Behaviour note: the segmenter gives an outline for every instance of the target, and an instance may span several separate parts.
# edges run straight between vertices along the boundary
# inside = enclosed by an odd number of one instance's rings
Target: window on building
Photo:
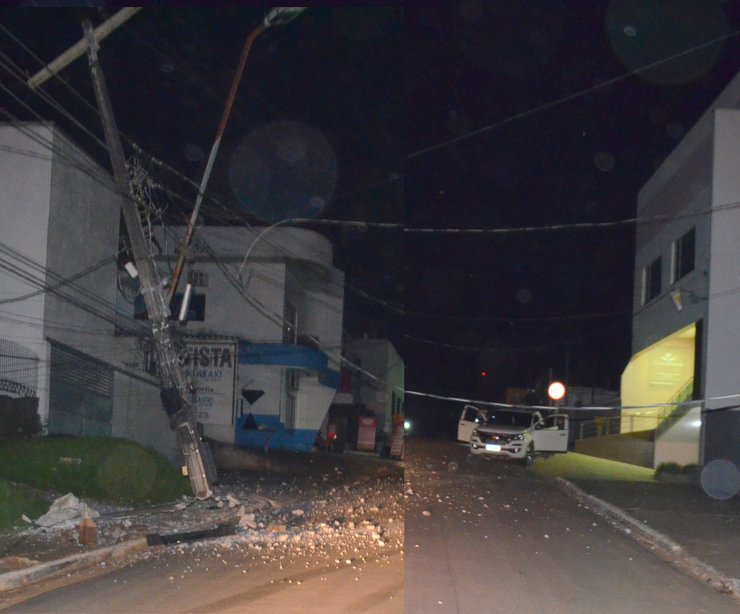
[[[206,296],[202,294],[197,294],[193,293],[191,297],[190,303],[187,315],[187,321],[205,321]],[[148,319],[148,313],[143,296],[139,294],[134,301],[134,318],[138,320],[143,319]],[[170,319],[175,320],[178,318],[180,308],[183,298],[183,293],[177,293],[173,298],[170,307]]]
[[[286,302],[285,315],[283,323],[283,343],[288,344],[296,344],[298,339],[297,328],[297,309],[291,304]]]
[[[296,398],[299,385],[300,375],[300,371],[296,369],[285,369],[285,395],[284,412],[282,417],[282,421],[285,429],[291,431],[295,428]]]
[[[189,270],[187,276],[187,283],[191,284],[193,287],[206,288],[209,286],[209,277],[207,272],[194,270]]]
[[[661,257],[658,257],[648,266],[643,270],[643,304],[646,304],[651,301],[659,295],[661,291],[661,283],[662,261]]]
[[[696,233],[694,227],[673,243],[673,263],[672,282],[677,281],[695,269],[695,253]]]

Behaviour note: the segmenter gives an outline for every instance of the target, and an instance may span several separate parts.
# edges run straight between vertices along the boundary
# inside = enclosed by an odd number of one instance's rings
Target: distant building
[[[334,428],[342,448],[358,449],[358,434],[363,429],[362,418],[372,418],[375,426],[374,443],[368,447],[382,453],[389,453],[395,426],[402,428],[404,412],[404,397],[405,365],[392,343],[385,339],[365,339],[345,341],[344,353],[349,363],[343,369],[339,389],[333,400],[332,409],[324,429]],[[362,437],[360,437],[359,447],[362,448]]]
[[[736,408],[740,399],[740,312],[740,114],[740,73],[728,86],[639,192],[637,216],[642,222],[637,225],[634,289],[632,357],[622,375],[622,431],[655,430],[655,466],[663,462],[706,463],[718,457],[740,463],[740,412]],[[703,409],[701,404],[663,405],[693,400],[707,399]]]
[[[109,175],[50,123],[0,124],[0,206],[3,212],[0,239],[0,402],[19,407],[34,404],[47,433],[123,437],[143,443],[174,459],[177,455],[175,439],[160,401],[149,328],[138,282],[125,269],[119,250],[120,198]],[[307,230],[286,228],[200,227],[172,310],[176,318],[187,282],[193,290],[184,326],[173,324],[184,340],[181,358],[193,385],[193,401],[207,437],[250,447],[310,449],[339,383],[343,310],[343,273],[332,266],[332,245],[323,235]],[[157,229],[150,242],[163,281],[169,278],[183,228]]]

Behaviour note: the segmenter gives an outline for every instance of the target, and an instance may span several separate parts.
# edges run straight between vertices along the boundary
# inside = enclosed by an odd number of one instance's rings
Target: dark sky
[[[208,192],[203,218],[212,223],[272,222],[294,216],[370,222],[405,222],[407,229],[500,229],[620,220],[634,217],[637,191],[740,68],[740,2],[727,0],[500,1],[464,0],[415,8],[310,8],[293,22],[262,34],[253,47]],[[335,242],[336,264],[347,273],[345,328],[354,335],[369,332],[391,337],[405,359],[408,389],[497,400],[506,386],[534,386],[552,374],[573,384],[618,387],[619,376],[629,358],[634,226],[483,234],[405,233],[399,228],[314,225]],[[168,220],[180,220],[195,200],[191,182],[199,183],[245,37],[260,21],[265,11],[252,8],[144,8],[101,45],[100,57],[122,133],[178,172],[151,165],[153,175],[172,192],[163,202]],[[48,62],[80,38],[80,10],[2,8],[0,16],[1,102],[7,117],[51,119],[105,164],[106,153],[85,130],[102,139],[98,117],[76,94],[94,102],[86,62],[81,59],[43,89],[64,107],[85,129],[38,98],[11,76],[10,61],[30,75],[39,64],[19,43]],[[97,24],[116,9],[88,12]]]
[[[391,7],[368,10],[312,8],[287,25],[267,30],[254,43],[221,146],[202,211],[207,223],[271,223],[290,217],[402,223],[403,189],[403,10]],[[216,8],[144,8],[102,43],[99,55],[121,132],[147,152],[142,157],[156,179],[173,192],[162,201],[168,221],[182,222],[182,212],[189,214],[196,194],[188,180],[199,184],[247,35],[262,21],[265,9],[233,7]],[[335,242],[335,264],[347,273],[346,329],[354,335],[366,331],[401,339],[403,299],[402,229],[383,231],[352,226],[303,225],[327,234]],[[95,106],[87,63],[83,56],[61,73],[67,84],[50,80],[43,90],[63,105],[85,129],[38,98],[2,67],[0,79],[12,92],[0,91],[0,104],[14,116],[28,120],[37,115],[59,123],[63,130],[107,167],[107,152],[85,130],[102,139],[100,120],[88,104]],[[48,63],[82,37],[80,18],[88,15],[96,25],[118,9],[4,9],[0,9],[2,52],[25,73],[34,74],[40,63],[21,44]],[[157,157],[187,179],[150,162],[147,153]],[[132,145],[125,139],[127,153],[132,154]]]
[[[582,2],[533,1],[512,3],[468,0],[405,13],[407,153],[405,169],[407,226],[430,228],[509,228],[612,221],[635,217],[638,190],[740,68],[740,36],[735,35],[629,77],[629,73],[740,29],[740,3],[705,0]],[[504,234],[406,234],[406,353],[423,359],[407,362],[409,388],[496,400],[507,386],[532,386],[546,382],[550,373],[573,384],[616,388],[630,353],[634,224],[610,228],[558,230]]]

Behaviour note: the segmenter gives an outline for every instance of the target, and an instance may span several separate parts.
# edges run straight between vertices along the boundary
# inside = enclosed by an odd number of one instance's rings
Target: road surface
[[[0,594],[0,608],[12,612],[96,614],[114,613],[225,612],[295,613],[330,612],[366,612],[372,614],[399,614],[403,612],[403,469],[392,463],[367,460],[347,455],[316,455],[297,456],[283,468],[225,473],[219,488],[236,494],[243,501],[248,493],[258,493],[277,504],[257,514],[253,520],[257,527],[237,531],[236,535],[151,548],[124,560],[118,560],[39,585]],[[187,512],[202,519],[214,513],[202,505],[200,511]]]
[[[715,613],[740,611],[732,599],[681,573],[560,491],[552,482],[543,480],[520,466],[486,459],[473,466],[466,463],[466,448],[451,441],[411,440],[407,442],[405,476],[405,614],[506,612],[591,613]]]

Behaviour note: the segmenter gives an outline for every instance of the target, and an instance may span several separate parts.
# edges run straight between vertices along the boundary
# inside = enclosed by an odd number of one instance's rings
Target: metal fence
[[[37,397],[39,358],[35,352],[14,341],[6,339],[0,339],[0,391],[15,397]]]

